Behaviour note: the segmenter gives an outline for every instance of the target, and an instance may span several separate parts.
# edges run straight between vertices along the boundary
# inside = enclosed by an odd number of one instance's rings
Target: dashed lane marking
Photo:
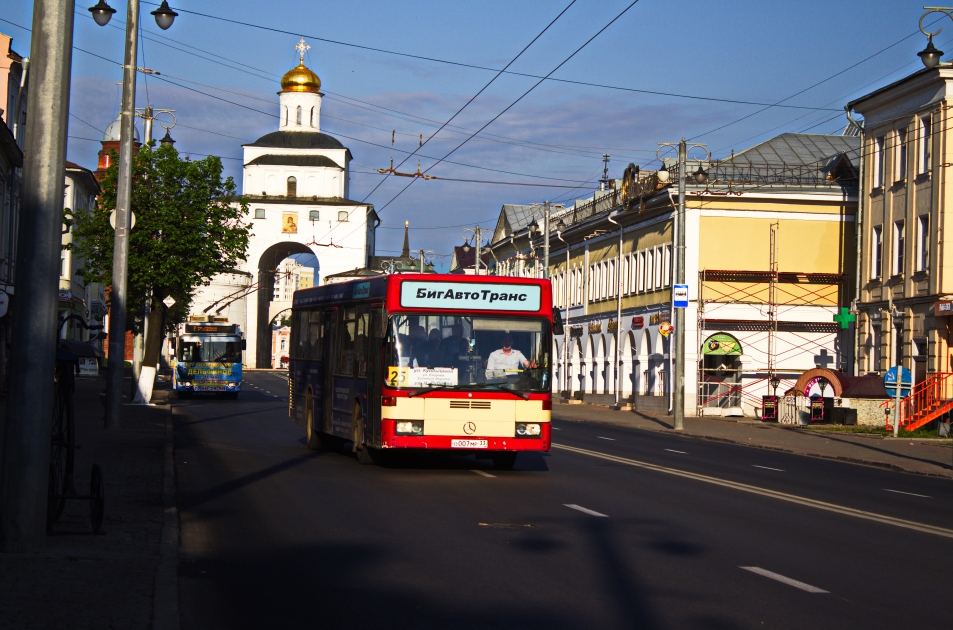
[[[819,594],[825,594],[830,592],[819,588],[758,567],[746,567],[742,566],[740,568],[777,581],[810,593]]]
[[[914,493],[895,490],[889,489],[884,489],[884,491],[918,497],[925,498],[934,498],[927,495],[918,494]]]
[[[609,441],[617,441],[613,438],[611,438],[600,436],[596,436],[599,438],[597,439],[601,439]]]
[[[898,518],[839,505],[751,485],[678,469],[576,447],[553,443],[552,448],[559,449],[631,466],[677,476],[801,505],[845,515],[953,539],[953,529]]]
[[[608,515],[600,513],[596,511],[574,504],[564,504],[565,507],[582,512],[589,515],[597,517],[608,517]]]
[[[469,472],[472,472],[478,475],[489,478],[495,478],[496,476],[492,474],[486,472],[482,470],[477,469],[473,469]]]
[[[687,452],[671,449],[666,449],[668,448],[664,449],[664,450],[675,453],[684,454],[688,454]]]
[[[763,469],[781,472],[785,472],[785,470],[765,466],[757,465],[752,465],[752,467],[755,467]]]

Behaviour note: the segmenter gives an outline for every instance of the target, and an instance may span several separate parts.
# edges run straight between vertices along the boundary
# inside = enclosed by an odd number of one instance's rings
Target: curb
[[[163,503],[163,524],[158,552],[159,558],[154,581],[153,608],[151,628],[155,630],[180,630],[178,590],[179,517],[175,501],[175,496],[173,426],[171,404],[165,404],[168,411],[166,426],[166,441],[164,458],[162,499]]]
[[[828,455],[798,451],[779,447],[754,444],[721,437],[707,436],[688,433],[676,433],[672,430],[664,431],[650,428],[636,427],[608,421],[575,419],[562,417],[557,420],[572,422],[608,425],[674,436],[687,439],[697,439],[737,445],[798,455],[873,467],[922,476],[953,480],[953,475],[911,470],[898,465],[852,457]]]

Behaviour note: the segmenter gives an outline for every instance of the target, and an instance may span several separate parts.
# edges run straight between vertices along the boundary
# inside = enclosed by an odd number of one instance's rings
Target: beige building
[[[763,395],[771,395],[770,376],[780,378],[779,395],[793,389],[801,374],[816,367],[847,368],[851,363],[853,332],[834,321],[834,315],[850,301],[856,246],[854,240],[859,139],[854,136],[783,134],[723,161],[687,164],[690,176],[701,166],[709,176],[703,185],[688,177],[686,209],[686,274],[689,302],[686,312],[686,415],[757,416]],[[678,205],[676,164],[666,161],[668,178],[630,166],[632,176],[623,189],[622,181],[568,207],[551,209],[550,268],[555,305],[568,325],[565,337],[554,340],[554,387],[566,397],[599,403],[619,402],[649,411],[671,411],[673,370],[672,295],[675,260],[675,212]],[[528,238],[531,221],[543,226],[543,206],[504,206],[492,239],[493,272],[505,275],[542,275],[542,237]],[[803,405],[805,395],[819,395],[815,385],[795,398]]]
[[[947,252],[944,237],[947,225],[953,226],[953,217],[944,211],[953,199],[953,188],[946,184],[947,167],[953,160],[953,150],[947,142],[953,84],[953,65],[943,64],[934,69],[924,69],[849,103],[847,109],[863,116],[864,142],[863,204],[859,229],[862,239],[862,259],[857,272],[860,278],[858,359],[861,371],[882,373],[898,363],[911,370],[917,383],[933,372],[951,372],[951,339],[948,300],[953,299],[953,250]]]

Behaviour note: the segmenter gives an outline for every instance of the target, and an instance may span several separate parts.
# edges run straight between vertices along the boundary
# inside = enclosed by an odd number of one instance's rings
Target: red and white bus
[[[491,458],[497,468],[512,468],[520,451],[549,451],[550,443],[553,314],[550,281],[520,278],[431,274],[396,274],[299,290],[294,294],[289,372],[289,414],[306,431],[308,448],[319,449],[351,442],[360,462],[370,464],[379,453],[391,449],[438,449]]]

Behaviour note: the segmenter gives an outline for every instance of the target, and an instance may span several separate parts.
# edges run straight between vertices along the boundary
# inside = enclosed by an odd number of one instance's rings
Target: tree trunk
[[[149,313],[148,318],[147,334],[145,340],[142,365],[138,381],[138,392],[132,404],[149,404],[152,396],[164,331],[165,305],[157,305],[157,307]]]

